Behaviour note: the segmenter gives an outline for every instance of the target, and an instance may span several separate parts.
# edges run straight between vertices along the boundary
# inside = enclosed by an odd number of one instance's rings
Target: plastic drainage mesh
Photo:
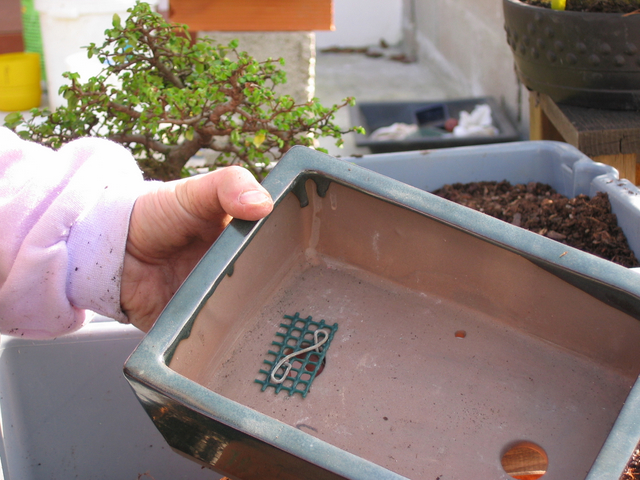
[[[290,396],[298,392],[305,398],[313,381],[321,369],[329,346],[338,328],[338,324],[327,325],[324,320],[317,322],[310,316],[303,320],[297,311],[294,316],[285,315],[284,319],[289,323],[281,323],[280,327],[286,328],[286,332],[277,332],[278,341],[273,341],[272,345],[278,347],[278,351],[269,350],[268,354],[273,356],[274,360],[264,360],[265,364],[269,366],[268,370],[260,369],[260,373],[264,375],[264,379],[256,379],[255,382],[260,383],[264,392],[268,387],[274,387],[276,394],[283,390],[287,391]]]

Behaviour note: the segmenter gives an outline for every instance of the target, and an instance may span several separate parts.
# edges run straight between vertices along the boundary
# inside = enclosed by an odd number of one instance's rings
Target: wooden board
[[[333,15],[333,0],[236,0],[232,2],[221,0],[171,0],[170,20],[174,22],[188,25],[191,31],[301,31],[334,30]]]
[[[24,52],[24,46],[23,37],[21,31],[16,33],[0,33],[0,54],[20,52]]]
[[[0,0],[0,54],[9,53],[20,52],[24,51],[24,45],[22,33],[22,25],[20,5],[20,0]]]
[[[618,154],[616,155],[604,155],[591,157],[594,161],[610,165],[618,170],[620,178],[624,178],[636,185],[640,182],[640,176],[637,175],[637,162],[638,154]]]
[[[21,33],[22,31],[21,9],[20,0],[0,0],[0,34],[8,34]]]

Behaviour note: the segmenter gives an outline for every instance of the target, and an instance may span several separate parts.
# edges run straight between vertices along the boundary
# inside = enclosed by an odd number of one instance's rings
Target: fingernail
[[[252,205],[261,204],[269,200],[269,196],[262,191],[258,190],[251,190],[242,193],[239,198],[239,202],[244,205]]]

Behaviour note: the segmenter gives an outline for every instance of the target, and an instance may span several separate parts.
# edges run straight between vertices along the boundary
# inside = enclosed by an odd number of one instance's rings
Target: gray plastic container
[[[380,153],[442,148],[511,142],[519,141],[520,137],[515,127],[493,97],[470,98],[440,101],[373,102],[367,102],[359,103],[349,110],[352,125],[363,126],[366,131],[365,135],[356,134],[356,146],[369,148],[372,153]],[[419,112],[430,107],[443,107],[449,117],[458,119],[462,111],[470,112],[479,104],[488,104],[492,111],[493,125],[499,130],[495,136],[471,136],[465,137],[421,135],[394,140],[372,140],[369,135],[379,128],[391,125],[397,122],[409,124],[414,124],[418,123]],[[442,124],[447,119],[443,117]]]
[[[371,155],[346,160],[410,185],[431,192],[447,184],[507,180],[513,184],[535,182],[549,184],[559,193],[570,198],[583,194],[591,196],[600,191],[608,194],[613,213],[617,214],[619,226],[623,229],[631,248],[636,254],[640,253],[640,190],[628,180],[619,178],[618,171],[613,167],[593,161],[574,147],[565,143],[549,141],[532,141],[480,146]]]
[[[1,478],[9,480],[64,479],[135,479],[176,480],[219,479],[218,475],[184,458],[171,450],[138,403],[122,374],[122,367],[126,359],[143,337],[143,333],[130,325],[124,325],[102,317],[77,332],[55,340],[35,341],[3,336],[0,346],[0,404],[2,423],[2,436],[0,440]]]

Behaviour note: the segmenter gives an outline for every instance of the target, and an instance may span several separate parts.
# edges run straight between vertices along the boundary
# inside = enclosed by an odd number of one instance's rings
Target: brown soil
[[[626,0],[616,1],[618,0],[592,0],[588,1],[582,0],[567,0],[566,5],[566,10],[569,11],[595,12],[606,13],[630,13],[638,11],[638,5]],[[545,8],[550,8],[550,3],[537,0],[520,0],[524,3]]]
[[[640,479],[640,444],[634,451],[633,455],[626,468],[619,480],[636,480]]]
[[[474,209],[499,219],[616,263],[626,267],[636,267],[640,264],[631,250],[622,229],[617,225],[616,215],[612,213],[607,194],[599,192],[593,198],[583,195],[570,199],[555,192],[549,185],[533,182],[526,184],[512,185],[506,181],[447,185],[433,193],[447,199]]]

